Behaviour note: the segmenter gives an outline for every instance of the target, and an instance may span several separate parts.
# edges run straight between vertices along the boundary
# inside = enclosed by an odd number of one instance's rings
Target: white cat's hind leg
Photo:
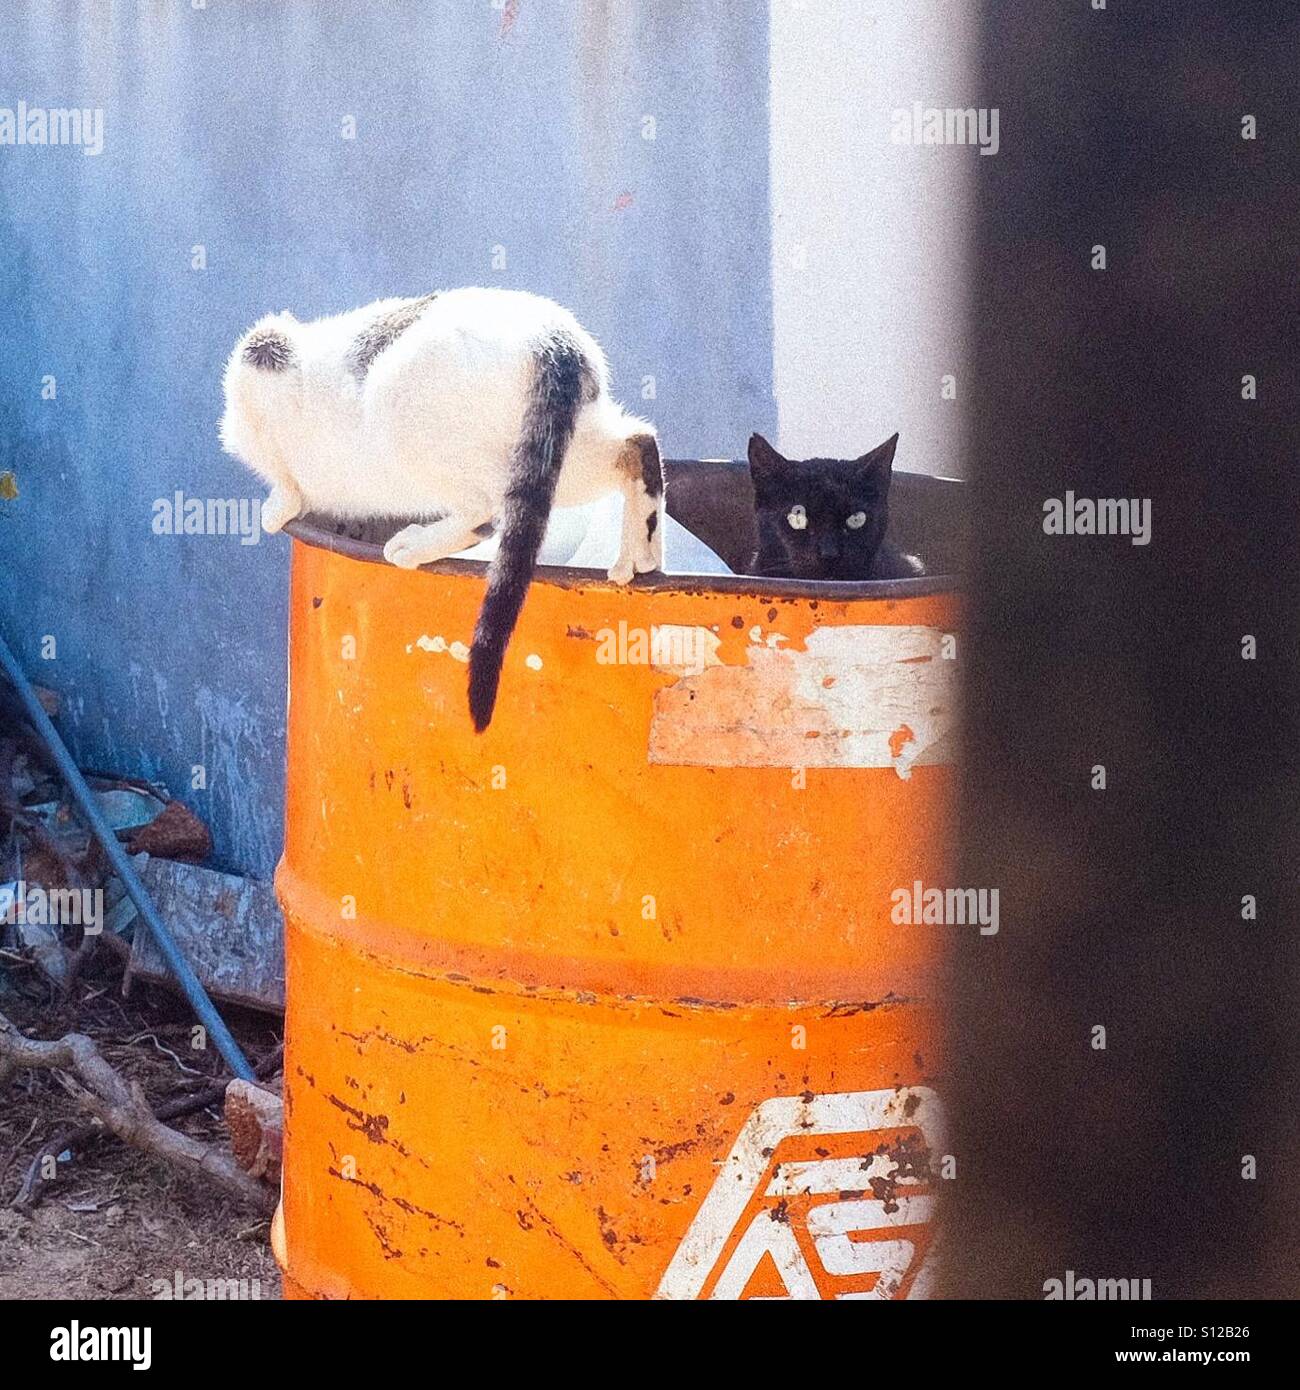
[[[609,580],[621,584],[629,583],[634,575],[662,569],[662,499],[650,495],[640,480],[626,484],[624,489],[622,526],[618,559],[608,573]]]
[[[418,523],[407,526],[390,538],[384,547],[384,558],[395,566],[411,569],[445,558],[471,546],[481,539],[476,530],[489,518],[450,515],[429,523]]]
[[[636,515],[634,567],[637,573],[661,571],[663,567],[663,538],[664,510],[662,494],[652,496],[643,485],[638,484],[633,509]]]
[[[613,566],[606,572],[611,582],[621,585],[630,583],[635,573],[635,562],[636,556],[635,545],[630,536],[630,524],[629,519],[632,510],[630,500],[625,491],[623,509],[623,520],[618,557]]]
[[[662,569],[663,549],[663,508],[662,473],[656,441],[652,435],[639,435],[630,440],[619,460],[623,477],[623,516],[618,560],[608,573],[611,581],[622,584],[630,583],[633,575]]]

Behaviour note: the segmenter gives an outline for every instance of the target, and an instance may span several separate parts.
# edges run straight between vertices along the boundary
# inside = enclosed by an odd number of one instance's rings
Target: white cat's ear
[[[899,437],[898,432],[855,462],[858,468],[887,484],[891,476],[893,462]]]

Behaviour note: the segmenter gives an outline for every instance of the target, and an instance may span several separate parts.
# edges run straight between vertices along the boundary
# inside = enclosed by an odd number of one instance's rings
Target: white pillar
[[[966,373],[964,317],[973,209],[971,191],[977,167],[989,160],[974,147],[892,144],[890,113],[918,102],[927,107],[967,107],[975,104],[976,7],[967,0],[771,0],[771,193],[773,217],[774,377],[779,426],[777,446],[791,456],[855,457],[900,430],[897,467],[957,477],[962,474],[963,397],[971,384]],[[957,400],[941,399],[943,376],[956,376]]]

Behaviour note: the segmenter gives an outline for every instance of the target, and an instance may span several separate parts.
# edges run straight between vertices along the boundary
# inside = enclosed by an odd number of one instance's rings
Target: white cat
[[[479,732],[491,721],[504,652],[524,600],[552,506],[576,506],[618,489],[624,497],[621,551],[608,577],[619,584],[662,565],[663,474],[653,426],[624,412],[609,395],[608,366],[599,346],[566,309],[537,295],[500,289],[465,288],[408,299],[385,299],[347,313],[302,324],[287,312],[263,317],[237,344],[224,373],[225,410],[220,429],[223,446],[272,485],[261,514],[263,530],[273,532],[309,510],[344,519],[401,516],[430,518],[401,530],[383,547],[386,560],[411,569],[472,546],[493,522],[501,536],[470,651],[470,713]]]

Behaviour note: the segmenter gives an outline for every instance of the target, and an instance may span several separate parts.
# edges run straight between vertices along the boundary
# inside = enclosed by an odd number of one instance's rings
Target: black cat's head
[[[888,497],[898,433],[856,460],[811,459],[800,461],[786,459],[757,433],[750,438],[748,456],[755,491],[758,544],[756,573],[772,577],[831,580],[870,579],[873,561],[885,537],[888,521]]]

